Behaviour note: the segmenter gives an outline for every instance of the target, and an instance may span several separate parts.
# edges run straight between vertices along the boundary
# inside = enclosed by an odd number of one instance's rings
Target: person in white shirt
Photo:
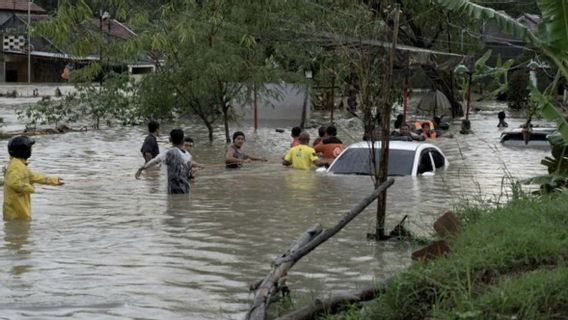
[[[189,178],[190,178],[192,155],[183,148],[184,142],[184,133],[182,129],[178,128],[170,131],[170,136],[172,147],[160,154],[148,162],[137,171],[135,175],[136,179],[139,179],[141,172],[144,170],[164,162],[167,166],[168,178],[168,194],[180,194],[189,193],[190,189]]]

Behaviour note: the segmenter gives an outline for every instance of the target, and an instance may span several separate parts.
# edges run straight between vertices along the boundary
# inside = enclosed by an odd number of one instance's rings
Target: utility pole
[[[31,38],[30,34],[31,32],[31,4],[34,0],[29,0],[28,2],[27,33],[27,49],[28,53],[27,56],[28,80],[28,84],[32,83],[31,82],[31,52],[32,48],[30,40]]]
[[[381,148],[380,161],[376,184],[376,188],[388,179],[388,169],[390,122],[392,103],[391,93],[394,63],[396,52],[399,25],[400,9],[400,4],[396,3],[394,10],[394,20],[391,51],[389,58],[388,68],[384,82],[384,97],[381,118]],[[377,201],[377,213],[376,240],[383,240],[387,238],[385,231],[386,203],[387,194],[385,190],[379,194]]]

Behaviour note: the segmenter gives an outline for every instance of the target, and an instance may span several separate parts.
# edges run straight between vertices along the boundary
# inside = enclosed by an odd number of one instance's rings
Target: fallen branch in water
[[[374,299],[384,292],[386,287],[385,283],[381,283],[377,286],[368,288],[355,292],[348,292],[336,294],[326,298],[317,298],[311,303],[297,310],[276,319],[277,320],[311,320],[322,314],[335,314],[342,310],[347,306],[357,303],[367,301]]]
[[[262,320],[266,319],[266,313],[272,297],[279,291],[282,281],[294,264],[321,244],[326,241],[337,233],[356,217],[369,205],[377,198],[379,194],[388,188],[394,183],[394,179],[390,178],[366,197],[355,207],[348,212],[335,226],[320,233],[310,232],[314,226],[309,229],[283,254],[274,260],[272,269],[258,287],[252,304],[245,317],[246,320]]]

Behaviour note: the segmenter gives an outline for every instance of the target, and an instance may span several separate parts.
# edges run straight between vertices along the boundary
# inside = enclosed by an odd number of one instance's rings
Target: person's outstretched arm
[[[138,180],[143,170],[150,168],[159,164],[160,164],[163,159],[164,157],[165,159],[166,152],[160,154],[154,158],[138,169],[135,175],[135,178]]]
[[[43,184],[48,185],[62,185],[64,184],[62,179],[58,177],[52,176],[45,176],[41,174],[33,172],[31,172],[30,178],[30,182],[33,183]]]
[[[268,160],[264,157],[258,157],[249,155],[245,155],[245,159],[249,159],[253,161],[266,161]]]

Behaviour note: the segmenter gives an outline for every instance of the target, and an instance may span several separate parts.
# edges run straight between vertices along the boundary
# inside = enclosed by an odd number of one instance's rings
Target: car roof
[[[557,129],[558,128],[550,127],[532,127],[530,131],[531,131],[531,134],[550,134],[556,131]],[[503,131],[501,135],[512,134],[521,133],[523,132],[523,128],[514,128],[504,131]]]
[[[434,145],[427,143],[414,142],[406,141],[389,141],[389,149],[394,150],[406,150],[413,151],[417,150],[420,146],[429,147],[435,147]],[[370,148],[372,142],[368,141],[358,142],[350,145],[346,148]],[[381,141],[375,141],[375,148],[381,148]]]

